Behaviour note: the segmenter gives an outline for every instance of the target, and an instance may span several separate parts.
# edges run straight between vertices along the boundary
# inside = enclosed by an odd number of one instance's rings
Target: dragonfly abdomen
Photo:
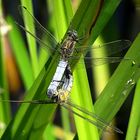
[[[59,86],[62,81],[63,83],[62,78],[64,74],[64,72],[68,64],[68,62],[66,61],[60,60],[57,68],[52,80],[48,88],[47,95],[50,99],[56,96],[57,96],[58,93],[57,92]]]

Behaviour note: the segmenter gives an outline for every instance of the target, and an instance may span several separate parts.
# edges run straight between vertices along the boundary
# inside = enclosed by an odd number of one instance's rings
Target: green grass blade
[[[138,35],[131,47],[125,56],[125,58],[131,58],[137,63],[133,65],[132,62],[132,61],[125,62],[127,61],[122,61],[116,70],[113,75],[110,79],[108,83],[99,97],[94,106],[95,108],[96,113],[107,122],[110,122],[113,118],[116,113],[117,113],[121,106],[122,105],[129,94],[134,85],[137,81],[140,76],[140,69],[138,68],[140,57],[139,53],[140,49],[137,44],[139,44],[140,35]]]
[[[109,79],[110,74],[109,69],[109,64],[104,64],[106,65],[102,65],[95,67],[92,68],[93,77],[94,81],[93,85],[94,89],[93,89],[95,92],[96,97],[98,97],[98,96],[101,92],[107,83]],[[94,52],[94,48],[91,53],[92,53],[92,57],[96,58],[100,58],[108,56],[107,55],[107,50],[105,50],[105,48],[101,51],[99,51],[101,52],[97,54]],[[96,40],[94,44],[95,46],[99,46],[101,44],[105,43],[103,40],[101,36],[99,36]]]
[[[71,19],[72,21],[73,14],[73,10],[72,5],[70,0],[66,0],[61,2],[64,2],[61,4],[65,5],[62,7],[64,7],[64,11],[65,15],[64,14],[65,18],[65,21],[67,25],[68,28],[68,24],[69,26]]]
[[[31,55],[31,61],[32,67],[34,78],[36,78],[39,72],[38,63],[37,50],[36,46],[36,42],[35,38],[34,38],[27,33],[26,34],[29,47],[30,57]],[[35,33],[35,28],[33,22],[34,21],[30,18],[29,18],[27,14],[23,12],[24,24],[27,30],[28,30],[33,33]],[[32,14],[33,15],[32,1],[28,1],[22,0],[21,1],[22,6],[25,6]],[[21,10],[20,12],[22,12]]]
[[[53,21],[54,19],[55,24],[54,28],[55,32],[57,35],[58,40],[61,41],[61,40],[65,33],[68,25],[67,26],[66,19],[64,9],[63,2],[58,0],[54,1],[56,2],[52,2],[52,3],[54,10],[54,16]]]
[[[11,17],[8,17],[8,21],[9,23],[12,27],[12,28],[8,35],[9,35],[9,38],[11,43],[11,47],[13,52],[16,59],[17,64],[20,71],[20,72],[22,79],[23,82],[26,89],[29,89],[33,83],[34,79],[33,72],[31,68],[31,64],[28,54],[27,50],[25,46],[26,46],[23,41],[21,34],[19,32],[17,27],[15,23]],[[17,40],[19,41],[15,41],[15,39]]]
[[[102,7],[98,18],[97,19],[96,24],[94,24],[94,21],[91,27],[91,35],[89,40],[89,44],[92,44],[95,40],[97,38],[98,34],[102,33],[101,32],[104,28],[107,23],[114,13],[116,9],[119,5],[121,1],[122,0],[108,0],[104,2]]]
[[[86,109],[92,112],[94,112],[92,101],[92,100],[88,83],[87,75],[86,74],[86,70],[82,68],[84,68],[84,64],[80,66],[82,67],[81,70],[78,66],[79,69],[75,69],[74,74],[74,84],[71,96],[72,97],[72,101],[77,104]],[[96,126],[95,126],[84,120],[75,115],[75,121],[78,134],[78,138],[82,140],[87,139],[94,139],[98,140],[99,138],[98,134],[98,130],[97,130]],[[83,114],[82,115],[86,117],[88,117]]]
[[[44,132],[43,136],[43,140],[55,140],[55,137],[53,133],[51,132],[54,132],[54,128],[51,123],[47,125],[47,127]]]
[[[128,129],[127,131],[126,140],[132,140],[136,138],[137,137],[137,133],[139,126],[140,118],[139,120],[140,116],[140,109],[139,111],[140,103],[139,101],[140,97],[140,93],[139,95],[140,87],[140,80],[139,80],[136,86],[136,88],[133,102],[132,107],[131,113],[129,121]],[[136,43],[135,41],[135,45],[139,46],[140,45],[140,41],[139,39]]]
[[[139,80],[136,87],[134,98],[132,108],[130,117],[129,122],[127,133],[126,138],[126,140],[132,140],[136,138],[137,136],[138,125],[139,125],[140,112],[139,108],[140,104],[139,100],[140,98],[140,93],[139,95],[140,87],[140,80]]]

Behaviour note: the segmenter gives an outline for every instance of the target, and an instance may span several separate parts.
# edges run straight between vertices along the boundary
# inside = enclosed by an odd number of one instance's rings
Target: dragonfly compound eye
[[[76,30],[69,30],[71,31],[67,31],[69,32],[67,33],[69,37],[73,38],[73,40],[77,40],[78,36],[78,34]]]
[[[48,89],[47,94],[48,97],[51,98],[54,96],[57,96],[57,93],[54,92],[56,91],[52,89]]]

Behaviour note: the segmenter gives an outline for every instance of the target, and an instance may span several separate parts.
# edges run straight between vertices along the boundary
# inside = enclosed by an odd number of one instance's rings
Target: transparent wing
[[[130,47],[131,43],[131,41],[129,40],[118,40],[114,41],[103,44],[97,46],[93,45],[95,46],[79,46],[79,48],[75,48],[74,55],[74,57],[78,55],[77,54],[81,53],[86,54],[88,52],[89,52],[93,51],[96,56],[99,56],[101,52],[105,51],[103,50],[107,51],[107,55],[110,56],[117,53],[122,51]]]
[[[97,66],[105,64],[114,63],[118,63],[122,61],[127,61],[128,62],[129,61],[133,64],[135,64],[134,60],[130,58],[116,57],[109,57],[97,58],[87,57],[83,59],[85,60],[84,61],[87,68],[89,68],[93,66]],[[79,66],[82,64],[82,60],[80,59],[78,64],[76,65]]]
[[[128,40],[116,40],[118,41],[114,41],[107,43],[94,47],[94,46],[89,48],[81,46],[81,48],[76,48],[75,51],[74,55],[69,58],[69,61],[71,65],[75,64],[75,61],[79,61],[78,65],[80,66],[83,62],[83,60],[84,60],[87,67],[97,66],[102,65],[108,63],[117,63],[123,60],[126,61],[132,61],[130,62],[134,63],[134,60],[130,58],[124,58],[119,56],[117,57],[111,57],[111,55],[115,54],[124,50],[130,47],[131,42]],[[84,57],[84,56],[87,52],[91,52],[89,51],[93,51],[93,52],[95,56],[91,57]],[[107,53],[106,57],[100,57],[100,55],[103,50],[106,50],[107,52]],[[79,55],[78,54],[83,52],[83,57],[82,57]]]
[[[79,117],[81,117],[83,119],[96,126],[100,129],[104,130],[106,129],[104,128],[109,128],[105,130],[107,131],[111,133],[112,131],[110,130],[112,130],[118,133],[123,134],[123,132],[119,129],[113,126],[108,123],[107,123],[102,119],[92,112],[89,111],[75,104],[70,102],[71,101],[68,101],[64,103],[60,103],[61,106],[67,109]],[[0,100],[0,102],[4,102],[19,103],[24,103],[39,104],[60,104],[51,100],[31,100],[33,101],[28,100],[24,101],[12,100]],[[84,116],[80,114],[81,112],[87,115],[87,117]],[[88,118],[89,117],[91,118]]]
[[[25,29],[21,24],[20,26],[17,22],[16,24],[21,27],[24,31],[28,33],[36,39],[38,43],[42,44],[41,46],[46,49],[49,49],[50,52],[50,49],[52,53],[52,51],[56,51],[57,42],[54,36],[38,22],[38,20],[23,6],[19,6],[19,9],[21,15],[23,18],[23,15],[21,13],[24,12],[28,17],[32,19],[34,24],[36,28],[36,34],[32,33],[29,30]],[[93,50],[96,55],[97,56],[103,49],[107,50],[108,56],[109,56],[115,53],[120,52],[125,49],[129,47],[131,43],[129,40],[116,40],[118,41],[114,41],[97,46],[90,47],[84,46],[80,46],[79,48],[75,48],[74,52],[74,57],[71,57],[71,59],[77,59],[77,54],[82,53],[85,55],[88,52],[92,50]],[[42,41],[42,34],[44,34],[46,38],[46,40]],[[60,54],[60,50],[57,50],[59,52]]]
[[[123,132],[118,128],[113,126],[108,123],[107,123],[102,119],[94,113],[87,110],[75,104],[70,101],[65,102],[67,103],[62,104],[63,107],[68,109],[78,116],[86,120],[92,124],[96,126],[100,129],[104,130],[106,127],[108,132],[112,132],[112,130],[118,133],[123,134]],[[86,117],[80,114],[81,112],[85,114],[86,115],[88,116]]]
[[[57,42],[54,36],[46,29],[42,26],[39,22],[26,8],[27,7],[21,6],[19,6],[19,10],[20,14],[22,17],[23,19],[23,15],[22,12],[24,12],[28,18],[33,20],[33,23],[35,27],[36,34],[31,32],[27,29],[21,25],[17,23],[16,24],[26,32],[30,34],[31,36],[35,38],[38,43],[42,45],[41,46],[45,49],[49,49],[49,51],[54,52],[52,51],[56,51],[56,47],[58,43]],[[44,41],[42,41],[43,34],[45,36],[46,40]],[[32,26],[28,25],[26,25],[30,27]]]

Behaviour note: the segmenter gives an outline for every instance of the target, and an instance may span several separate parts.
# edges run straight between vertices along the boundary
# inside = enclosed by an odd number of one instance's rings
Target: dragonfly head
[[[57,92],[57,94],[51,94],[51,96],[48,94],[47,94],[49,98],[55,102],[60,103],[66,102],[69,97],[69,92],[65,90],[61,89],[60,88]]]
[[[69,30],[68,33],[67,33],[69,38],[72,38],[72,40],[77,41],[78,39],[78,34],[76,30]]]
[[[58,92],[59,93],[58,96],[58,100],[61,104],[61,102],[66,102],[69,97],[69,91],[61,89],[59,89]]]

